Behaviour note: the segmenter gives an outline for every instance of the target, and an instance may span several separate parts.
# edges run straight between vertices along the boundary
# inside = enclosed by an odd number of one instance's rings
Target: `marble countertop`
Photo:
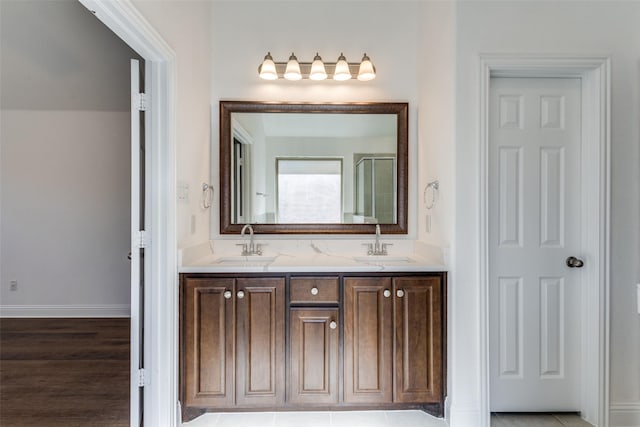
[[[236,246],[245,242],[238,240],[226,240],[212,241],[180,250],[179,273],[223,273],[286,272],[374,272],[378,271],[393,272],[447,271],[445,251],[441,248],[429,245],[419,241],[383,239],[384,243],[391,244],[388,249],[389,256],[366,256],[366,246],[373,240],[329,240],[317,239],[295,240],[255,240],[262,245],[263,252],[262,256],[240,256],[240,248]]]

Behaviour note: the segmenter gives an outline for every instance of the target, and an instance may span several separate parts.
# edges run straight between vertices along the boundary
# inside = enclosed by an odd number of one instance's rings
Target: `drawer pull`
[[[398,289],[396,293],[397,297],[402,298],[404,295],[405,294],[403,290],[399,289]]]
[[[337,328],[337,324],[336,321],[331,321],[329,325],[330,329],[335,329]]]
[[[239,299],[243,299],[245,295],[244,291],[241,290],[237,292],[237,298]]]
[[[232,295],[232,292],[228,290],[224,292],[223,295],[225,299],[230,299]]]
[[[312,295],[317,295],[319,292],[318,288],[316,287],[312,287],[310,291]]]
[[[386,288],[383,292],[384,297],[387,298],[391,296],[391,291],[387,289]]]

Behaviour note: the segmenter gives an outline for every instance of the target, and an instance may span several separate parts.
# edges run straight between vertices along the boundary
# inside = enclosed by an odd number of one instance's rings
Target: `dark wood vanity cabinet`
[[[443,387],[443,352],[442,286],[440,277],[386,277],[344,278],[344,401],[351,403],[436,403],[441,400]]]
[[[436,415],[442,415],[445,391],[446,291],[446,273],[389,273],[302,275],[272,273],[239,275],[187,273],[181,275],[181,404],[185,421],[207,411],[338,409],[422,409]]]
[[[196,414],[210,408],[263,407],[275,407],[284,403],[285,389],[285,369],[282,363],[285,353],[285,278],[234,278],[200,277],[196,276],[183,277],[181,325],[182,337],[182,404],[185,409],[197,407]]]

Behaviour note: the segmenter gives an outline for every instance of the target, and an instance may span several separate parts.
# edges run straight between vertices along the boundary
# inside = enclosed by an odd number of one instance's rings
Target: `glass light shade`
[[[285,79],[290,80],[296,81],[302,79],[302,75],[300,70],[300,66],[295,55],[292,53],[286,66],[284,77]]]
[[[271,56],[269,51],[268,53],[264,58],[263,62],[258,69],[260,78],[267,80],[277,80],[278,76],[275,64]]]
[[[336,64],[333,79],[339,81],[343,81],[348,80],[352,78],[349,68],[349,64],[347,63],[346,59],[342,53],[341,53]]]
[[[365,53],[360,64],[357,78],[361,81],[368,81],[374,79],[376,76],[376,72],[375,68],[371,62],[369,57]]]
[[[309,79],[314,80],[325,80],[327,77],[327,75],[324,64],[321,58],[317,52],[312,63],[310,72]]]

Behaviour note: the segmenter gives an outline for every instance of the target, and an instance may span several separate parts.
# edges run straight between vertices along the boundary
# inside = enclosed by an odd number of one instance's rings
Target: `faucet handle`
[[[387,247],[393,245],[393,243],[382,243],[382,255],[386,255],[388,254]]]
[[[256,243],[254,253],[258,255],[262,255],[262,247],[267,244]]]
[[[243,256],[247,256],[248,254],[248,250],[246,242],[241,244],[236,244],[236,246],[240,246],[242,248],[242,252],[241,255]]]
[[[363,246],[364,244],[367,248],[367,255],[373,255],[374,252],[373,245],[372,243],[362,243]]]

